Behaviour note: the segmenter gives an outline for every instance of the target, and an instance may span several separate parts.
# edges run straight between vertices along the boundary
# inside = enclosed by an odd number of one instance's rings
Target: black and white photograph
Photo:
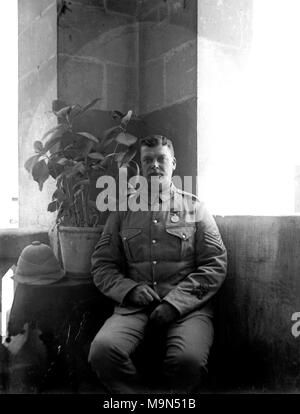
[[[11,0],[2,3],[1,125],[0,284],[0,399],[30,396],[30,401],[62,395],[70,400],[92,396],[99,409],[181,408],[200,409],[204,400],[227,396],[300,395],[300,0]]]

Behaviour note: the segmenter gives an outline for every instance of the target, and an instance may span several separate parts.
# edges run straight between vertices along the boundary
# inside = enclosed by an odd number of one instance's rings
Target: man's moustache
[[[155,171],[157,172],[150,172],[149,175],[152,176],[158,176],[163,175],[163,172],[159,172]]]

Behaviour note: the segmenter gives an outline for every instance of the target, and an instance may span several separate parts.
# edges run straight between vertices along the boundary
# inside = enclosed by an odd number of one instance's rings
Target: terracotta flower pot
[[[63,266],[69,277],[79,275],[89,275],[91,268],[91,257],[95,247],[101,235],[104,226],[92,227],[71,227],[59,226],[58,230]]]

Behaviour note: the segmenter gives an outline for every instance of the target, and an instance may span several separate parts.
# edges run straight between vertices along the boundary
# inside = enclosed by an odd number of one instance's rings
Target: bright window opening
[[[300,213],[300,123],[299,119],[300,103],[300,51],[299,47],[300,31],[299,19],[300,13],[300,0],[253,0],[252,40],[247,54],[247,58],[242,66],[238,66],[230,55],[228,47],[198,38],[198,160],[199,192],[205,200],[214,214],[229,215],[241,214],[258,215],[288,215]],[[202,63],[207,69],[208,74],[200,67]],[[203,98],[203,89],[206,93]],[[199,78],[204,74],[204,79]]]

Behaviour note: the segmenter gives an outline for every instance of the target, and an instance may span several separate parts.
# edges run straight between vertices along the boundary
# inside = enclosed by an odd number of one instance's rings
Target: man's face
[[[151,183],[151,180],[157,180],[163,189],[167,189],[170,185],[173,172],[176,166],[176,160],[174,156],[172,156],[171,152],[167,145],[159,145],[155,147],[141,146],[141,162],[142,172],[143,176],[147,179],[148,183]]]

